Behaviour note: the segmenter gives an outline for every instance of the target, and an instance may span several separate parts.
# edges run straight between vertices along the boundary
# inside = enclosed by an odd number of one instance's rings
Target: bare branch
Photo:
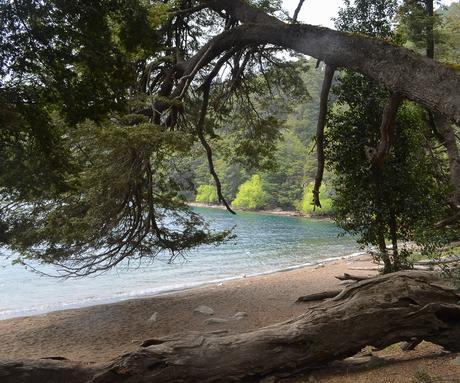
[[[210,87],[210,82],[207,82],[203,89],[203,99],[199,121],[197,125],[197,130],[198,136],[202,145],[205,149],[207,155],[209,170],[214,179],[218,196],[219,202],[223,203],[223,204],[230,213],[236,214],[232,209],[224,197],[222,193],[222,189],[220,180],[215,170],[213,162],[213,155],[212,150],[210,146],[206,140],[204,134],[204,125],[209,101]]]
[[[294,12],[293,18],[292,18],[294,22],[296,22],[299,14],[303,5],[305,0],[300,0]]]
[[[319,199],[320,189],[324,173],[325,158],[324,151],[324,132],[326,121],[328,106],[328,98],[335,70],[335,68],[329,65],[326,65],[320,98],[320,106],[318,120],[317,124],[316,139],[317,163],[317,169],[313,191],[313,203],[315,207],[321,207],[320,198]]]

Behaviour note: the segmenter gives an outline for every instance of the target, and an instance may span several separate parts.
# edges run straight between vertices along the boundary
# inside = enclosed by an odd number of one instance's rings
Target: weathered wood
[[[415,338],[411,340],[406,342],[404,342],[402,343],[401,348],[403,351],[411,351],[415,349],[423,340],[421,339]]]
[[[323,300],[325,299],[332,298],[338,295],[342,290],[329,290],[331,291],[326,291],[318,293],[315,293],[299,297],[296,302],[298,303],[301,302],[307,302]]]
[[[335,278],[340,280],[343,281],[359,281],[366,280],[373,277],[367,276],[361,276],[344,273],[343,276],[336,276]]]
[[[450,288],[444,288],[432,272],[406,271],[378,277],[355,283],[347,287],[337,296],[308,309],[306,313],[288,321],[243,334],[229,335],[191,335],[155,341],[152,345],[121,356],[107,365],[86,366],[66,361],[20,361],[0,364],[0,375],[2,383],[57,382],[130,383],[255,381],[275,373],[291,374],[352,356],[368,345],[380,348],[402,341],[409,341],[415,338],[429,341],[455,352],[460,351],[460,314],[459,295]]]

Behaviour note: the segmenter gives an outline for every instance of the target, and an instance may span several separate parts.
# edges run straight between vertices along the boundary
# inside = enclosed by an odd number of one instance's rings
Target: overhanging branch
[[[324,132],[326,121],[328,106],[328,98],[333,79],[335,68],[329,65],[326,65],[320,98],[320,106],[316,134],[317,167],[317,169],[313,191],[313,203],[315,207],[321,207],[319,195],[324,173],[325,160],[324,149]]]

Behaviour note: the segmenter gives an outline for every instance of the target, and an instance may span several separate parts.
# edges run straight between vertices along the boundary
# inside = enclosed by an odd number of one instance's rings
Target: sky
[[[338,9],[342,6],[343,2],[342,0],[306,0],[299,15],[299,21],[315,25],[321,25],[326,27],[333,28],[333,21],[330,19],[337,16]],[[290,15],[292,16],[299,0],[283,0],[284,7],[288,10]],[[441,4],[448,5],[459,0],[443,0]]]

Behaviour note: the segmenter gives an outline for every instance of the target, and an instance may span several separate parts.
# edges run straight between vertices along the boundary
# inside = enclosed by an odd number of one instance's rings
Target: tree
[[[321,208],[314,205],[313,196],[313,192],[314,184],[310,182],[305,188],[303,192],[302,199],[298,203],[298,209],[303,212],[311,214],[330,214],[334,212],[333,204],[331,196],[331,192],[325,183],[321,183],[320,192],[323,197],[321,199]]]
[[[262,179],[260,175],[253,175],[250,179],[241,185],[235,199],[232,203],[233,206],[238,207],[249,209],[256,209],[264,206],[267,200],[267,194],[264,190]]]
[[[387,144],[380,158],[379,153],[382,142],[382,113],[392,101],[377,85],[356,74],[346,72],[340,77],[338,86],[334,88],[338,105],[330,114],[328,129],[328,152],[329,166],[336,172],[335,187],[337,195],[334,202],[337,222],[346,230],[358,236],[358,241],[364,245],[373,245],[378,247],[377,257],[384,262],[386,273],[410,266],[407,258],[410,252],[407,248],[400,248],[400,242],[412,241],[431,251],[439,243],[436,235],[429,236],[422,234],[427,230],[433,233],[435,224],[444,215],[447,189],[439,181],[440,174],[436,172],[436,159],[430,158],[426,149],[424,130],[424,112],[411,104],[397,102],[393,120],[385,133]],[[361,0],[341,11],[337,23],[340,28],[355,32],[359,31],[389,39],[394,38],[390,20],[397,10],[396,2],[371,2]],[[391,241],[391,250],[387,249],[386,239]]]
[[[200,244],[224,240],[226,235],[211,233],[202,221],[183,204],[184,193],[189,191],[190,182],[178,174],[175,159],[190,152],[194,142],[203,146],[219,200],[230,209],[215,168],[211,143],[219,128],[226,134],[229,111],[241,111],[242,130],[235,125],[236,152],[243,163],[264,164],[279,136],[276,114],[258,114],[258,103],[276,87],[281,92],[293,94],[296,90],[294,78],[299,68],[283,62],[276,53],[281,49],[289,49],[321,59],[332,67],[345,67],[369,77],[388,89],[443,114],[454,121],[460,120],[460,101],[457,95],[460,77],[456,70],[377,39],[294,23],[274,17],[281,14],[276,2],[263,2],[254,6],[242,0],[213,0],[147,3],[136,1],[99,0],[95,3],[82,0],[70,3],[51,1],[2,1],[0,11],[4,27],[0,35],[2,83],[1,94],[8,126],[2,130],[2,158],[8,166],[2,167],[1,239],[24,256],[60,265],[65,273],[79,275],[102,271],[128,258],[152,257],[162,250],[169,250],[173,256]],[[17,169],[24,175],[19,183],[13,175]],[[51,170],[44,181],[39,178],[47,167]],[[259,99],[250,98],[256,87]],[[170,215],[175,217],[176,226],[171,227]]]
[[[210,203],[214,203],[218,201],[217,196],[217,194],[214,185],[211,185],[207,184],[205,185],[200,185],[197,189],[196,201],[198,202],[210,204]]]

